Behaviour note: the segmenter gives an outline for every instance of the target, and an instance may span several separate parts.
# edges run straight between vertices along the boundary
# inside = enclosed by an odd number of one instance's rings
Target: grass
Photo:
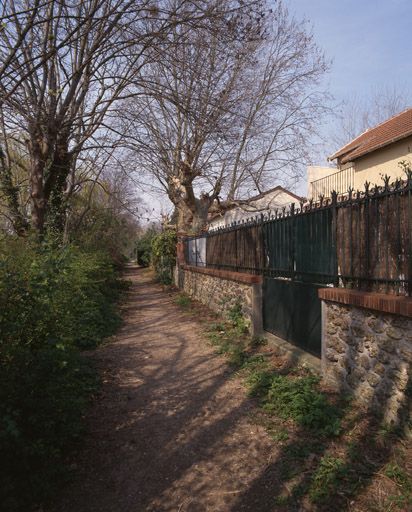
[[[249,396],[259,397],[261,405],[267,413],[276,415],[285,420],[291,419],[299,426],[315,432],[321,436],[335,436],[340,434],[342,410],[330,403],[328,398],[319,388],[320,378],[307,370],[303,370],[303,375],[294,375],[293,372],[283,375],[271,368],[266,356],[254,352],[266,342],[262,339],[250,338],[245,334],[244,324],[239,315],[239,309],[235,307],[226,324],[219,323],[209,327],[208,336],[211,343],[215,346],[218,353],[226,355],[231,366],[241,371],[249,390]]]
[[[276,471],[283,491],[273,498],[273,503],[284,509],[294,509],[304,503],[320,511],[346,509],[348,502],[356,503],[356,510],[382,512],[412,510],[412,480],[405,461],[394,455],[396,445],[404,453],[401,435],[402,429],[398,426],[384,424],[379,418],[372,416],[353,406],[347,396],[333,395],[324,390],[318,376],[305,367],[289,367],[288,362],[266,345],[266,339],[249,337],[238,307],[234,309],[228,320],[207,321],[206,335],[210,343],[218,353],[224,355],[234,371],[233,375],[242,378],[250,397],[254,398],[258,407],[250,416],[250,420],[263,427],[279,449],[276,465]],[[192,302],[193,312],[196,313],[196,303]]]
[[[182,293],[180,294],[179,294],[175,297],[174,302],[180,307],[185,309],[190,307],[192,302],[190,297],[187,295]]]
[[[279,375],[272,375],[266,397],[264,399],[264,407],[268,412],[277,414],[282,418],[294,420],[298,425],[311,430],[322,436],[335,436],[340,433],[341,425],[341,410],[336,407],[329,402],[327,396],[319,390],[319,377],[313,375],[309,375],[301,377],[294,377]]]
[[[309,496],[312,502],[317,503],[321,503],[327,501],[330,496],[335,493],[340,485],[342,479],[345,475],[345,463],[343,459],[335,457],[331,455],[325,455],[321,460],[312,478],[312,481],[309,488]]]

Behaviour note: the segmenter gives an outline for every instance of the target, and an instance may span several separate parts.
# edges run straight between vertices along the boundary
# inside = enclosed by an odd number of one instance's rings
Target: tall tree
[[[239,11],[223,10],[220,17],[211,18],[208,25],[193,27],[189,30],[182,26],[176,26],[167,39],[156,48],[157,55],[144,70],[146,81],[152,85],[144,95],[125,103],[126,121],[122,128],[128,134],[135,156],[133,163],[140,173],[158,181],[179,212],[179,229],[198,231],[205,226],[208,212],[213,202],[223,197],[233,202],[240,195],[298,175],[306,161],[311,136],[319,123],[319,118],[325,109],[325,95],[315,89],[328,65],[305,24],[292,19],[280,0],[272,10],[263,1],[245,6]]]
[[[0,105],[2,154],[0,164],[0,183],[5,202],[12,211],[10,217],[17,232],[23,231],[28,223],[23,217],[22,205],[18,203],[13,170],[14,163],[12,147],[18,145],[27,156],[30,200],[31,226],[40,233],[48,227],[62,231],[65,217],[65,200],[76,185],[79,155],[113,147],[122,136],[112,130],[111,118],[116,114],[116,103],[128,96],[137,94],[141,85],[141,70],[154,53],[149,51],[179,23],[196,23],[207,17],[213,3],[204,1],[175,0],[8,0],[1,5],[0,50]]]

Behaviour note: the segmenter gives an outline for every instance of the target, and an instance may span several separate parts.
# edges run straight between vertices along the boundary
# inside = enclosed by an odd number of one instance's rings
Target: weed
[[[260,354],[258,355],[252,355],[247,358],[243,366],[243,369],[250,373],[256,372],[268,368],[269,364],[265,356]]]
[[[321,435],[337,435],[340,431],[340,413],[337,408],[329,403],[325,394],[321,393],[317,388],[319,381],[319,377],[311,375],[304,377],[289,377],[275,374],[272,378],[265,402],[264,406],[267,411],[274,412],[286,419],[292,419],[298,424],[309,429],[314,430]],[[270,376],[266,375],[264,377],[263,384],[267,387]]]
[[[247,378],[247,384],[249,388],[249,395],[259,397],[265,397],[269,389],[276,374],[272,371],[268,370],[264,370],[262,371],[255,371],[251,372]]]
[[[221,342],[221,338],[218,334],[214,333],[211,333],[207,335],[207,336],[211,345],[214,346],[218,346]]]
[[[287,506],[290,500],[290,496],[286,495],[280,495],[275,498],[275,505],[282,506]]]
[[[242,306],[240,302],[238,302],[228,310],[227,315],[233,327],[238,334],[245,334],[248,330],[248,323],[243,315]]]
[[[313,453],[317,453],[322,451],[323,447],[322,443],[316,442],[310,442],[306,440],[301,442],[298,441],[286,447],[286,453],[290,458],[295,459],[305,459]]]
[[[225,324],[221,322],[217,322],[215,323],[211,323],[209,326],[208,331],[209,333],[218,332],[224,332],[226,328]]]
[[[342,459],[334,457],[330,455],[325,455],[321,460],[312,480],[309,490],[309,496],[311,500],[316,503],[325,502],[336,490],[340,480],[345,476],[346,470],[344,461]]]
[[[184,308],[188,308],[191,304],[191,298],[188,296],[184,294],[179,294],[175,299],[175,303],[180,307]]]
[[[249,395],[262,398],[264,409],[269,412],[273,412],[285,419],[293,419],[297,424],[309,429],[315,430],[322,435],[337,435],[340,431],[340,414],[337,408],[329,403],[326,396],[317,389],[319,378],[313,375],[309,375],[302,377],[279,375],[261,364],[252,369],[247,377],[247,383],[249,387]]]
[[[238,369],[242,368],[247,360],[247,355],[244,351],[242,347],[242,346],[235,345],[230,348],[228,352],[229,352],[229,364],[233,367],[237,369]]]
[[[229,364],[236,369],[241,369],[247,363],[249,356],[245,350],[246,346],[246,342],[242,333],[243,331],[243,317],[239,317],[234,313],[230,324],[216,323],[210,324],[207,332],[207,336],[211,344],[217,347],[217,353],[227,355]]]
[[[220,354],[227,354],[231,352],[232,346],[227,340],[218,339],[218,342],[216,343],[217,347],[217,353]]]
[[[401,435],[402,431],[399,425],[395,424],[393,424],[383,423],[380,427],[378,431],[378,437],[382,439],[384,441],[386,441],[394,437],[397,437]]]
[[[250,343],[250,347],[253,348],[257,348],[261,346],[267,345],[268,342],[266,338],[257,336],[255,336],[251,339]]]
[[[347,455],[350,460],[354,463],[362,463],[364,459],[363,453],[359,450],[359,446],[358,442],[354,441],[349,441],[347,444]]]
[[[397,484],[406,490],[412,491],[412,481],[408,475],[405,470],[395,463],[391,463],[386,467],[385,471],[385,475],[392,480]]]
[[[278,431],[269,431],[269,433],[271,437],[274,441],[281,442],[287,441],[289,439],[289,435],[287,431],[283,429],[282,429]]]

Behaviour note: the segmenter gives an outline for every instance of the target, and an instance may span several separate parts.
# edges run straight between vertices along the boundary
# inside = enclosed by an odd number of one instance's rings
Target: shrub
[[[0,452],[1,456],[0,483],[0,498],[5,510],[29,510],[37,503],[45,499],[67,472],[62,463],[64,457],[83,431],[82,417],[91,394],[96,388],[97,383],[96,374],[84,358],[73,349],[55,348],[42,348],[34,352],[27,348],[18,347],[0,362]]]
[[[166,284],[171,284],[173,276],[173,269],[176,259],[176,252],[177,236],[175,230],[166,230],[154,237],[152,243],[152,262],[157,276],[161,283]]]
[[[136,243],[136,260],[137,264],[141,266],[146,267],[150,266],[152,253],[152,242],[157,234],[156,230],[150,227],[138,240]]]
[[[75,247],[56,248],[46,245],[28,244],[21,240],[9,241],[7,247],[0,247],[0,303],[5,306],[0,309],[0,331],[2,335],[0,342],[0,349],[14,345],[36,348],[58,344],[75,345],[83,348],[95,346],[104,335],[112,334],[119,323],[119,319],[114,304],[123,286],[120,281],[108,257],[103,253],[87,253]]]
[[[64,472],[63,460],[68,450],[78,438],[82,428],[82,417],[89,398],[96,386],[95,372],[80,354],[78,349],[94,347],[107,335],[112,334],[119,323],[115,302],[124,286],[119,279],[111,261],[105,253],[85,251],[74,246],[60,247],[53,244],[10,239],[0,245],[0,404],[0,499],[6,510],[29,510],[48,495]]]

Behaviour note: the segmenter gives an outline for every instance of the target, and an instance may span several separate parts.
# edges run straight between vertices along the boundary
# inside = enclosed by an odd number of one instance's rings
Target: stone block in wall
[[[250,326],[251,334],[256,336],[261,335],[263,328],[261,299],[262,301],[261,280],[259,276],[240,273],[228,272],[211,269],[183,266],[181,271],[184,273],[183,286],[183,290],[190,296],[207,306],[213,311],[227,315],[238,303],[241,307],[242,313]]]
[[[324,294],[322,308],[322,370],[325,381],[337,391],[349,392],[353,394],[357,401],[369,409],[383,413],[385,420],[389,422],[398,422],[409,406],[409,390],[412,386],[412,317],[400,314],[393,314],[383,311],[351,305],[346,293],[344,303],[339,303],[339,293],[334,290],[332,300],[328,300],[328,292]],[[410,307],[395,297],[400,311],[409,311]],[[380,299],[377,304],[390,304],[390,298]],[[359,294],[356,301],[359,305]],[[374,302],[369,298],[369,304]]]

